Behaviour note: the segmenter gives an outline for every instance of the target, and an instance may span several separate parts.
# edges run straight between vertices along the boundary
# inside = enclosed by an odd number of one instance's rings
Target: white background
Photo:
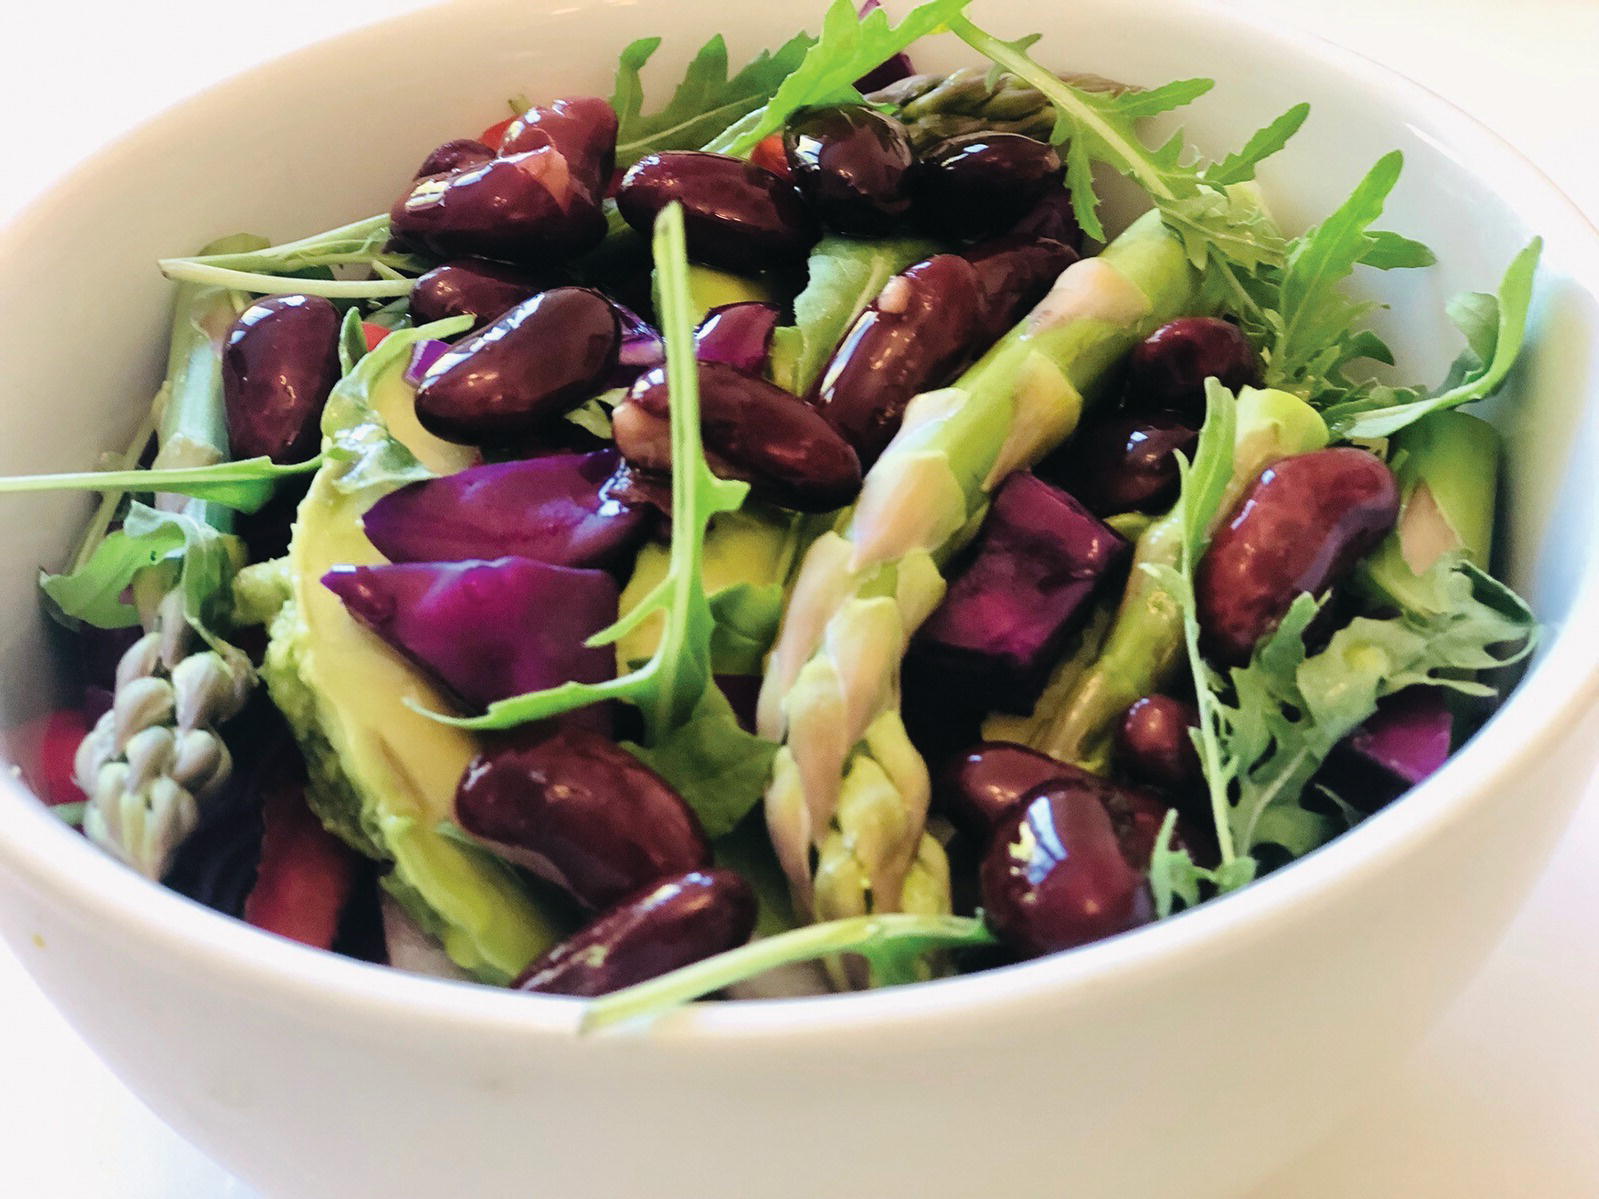
[[[1472,1199],[1518,1195],[1536,1199],[1592,1199],[1599,1194],[1599,793],[1593,793],[1527,908],[1487,969],[1419,1054],[1367,1100],[1359,1118],[1250,1199]],[[143,118],[211,81],[306,41],[419,4],[415,0],[162,0],[158,3],[17,3],[5,5],[0,85],[0,220],[68,166]],[[1590,213],[1599,214],[1599,69],[1599,0],[1221,0],[1306,27],[1395,67],[1458,103],[1518,145]],[[245,1199],[245,1192],[171,1133],[116,1082],[51,1010],[4,949],[0,949],[0,1195],[31,1199]],[[419,64],[421,87],[427,70],[449,69],[449,64]],[[1069,23],[1070,3],[1049,6]]]

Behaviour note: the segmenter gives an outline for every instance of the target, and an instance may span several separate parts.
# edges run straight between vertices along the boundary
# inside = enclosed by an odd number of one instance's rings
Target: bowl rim
[[[875,992],[695,1005],[653,1021],[650,1034],[662,1044],[702,1050],[709,1043],[778,1037],[795,1040],[850,1029],[876,1029],[901,1017],[992,1018],[993,1012],[1046,995],[1063,1001],[1074,991],[1108,983],[1133,984],[1177,958],[1243,942],[1268,922],[1414,854],[1529,764],[1547,755],[1566,727],[1599,703],[1599,645],[1573,650],[1573,643],[1589,639],[1584,622],[1569,618],[1525,677],[1488,721],[1436,774],[1356,829],[1247,888],[1173,917],[1076,950],[981,973]],[[0,775],[0,861],[39,894],[69,902],[75,920],[117,923],[181,968],[228,972],[264,994],[331,1007],[360,1006],[367,1019],[445,1021],[472,1031],[577,1036],[583,1002],[416,975],[319,951],[267,933],[154,884],[101,852],[55,817],[11,770]],[[1494,178],[1492,190],[1539,228],[1571,235],[1559,270],[1599,297],[1599,229],[1533,162],[1484,124],[1432,90],[1371,58],[1306,30],[1266,22],[1263,13],[1243,11],[1207,0],[1167,0],[1166,7],[1208,22],[1223,22],[1389,98],[1446,152],[1470,162],[1474,179]],[[438,4],[365,24],[273,57],[159,110],[117,139],[112,148],[159,135],[164,123],[233,88],[246,87],[306,54],[356,48],[363,41],[441,14]],[[53,195],[71,188],[95,165],[91,159],[60,175],[0,227],[0,246],[46,216]],[[1584,565],[1572,612],[1599,612],[1599,554]],[[1599,419],[1598,401],[1587,410],[1589,422]]]

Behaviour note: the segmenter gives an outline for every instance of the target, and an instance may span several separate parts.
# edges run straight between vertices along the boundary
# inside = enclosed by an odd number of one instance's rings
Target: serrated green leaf
[[[687,719],[647,746],[624,742],[625,747],[668,781],[697,815],[708,836],[715,839],[732,831],[762,797],[777,746],[741,728],[723,692],[713,685],[703,692],[699,705]]]
[[[1310,112],[1310,104],[1302,103],[1290,108],[1254,134],[1240,150],[1229,154],[1203,171],[1206,182],[1220,186],[1229,186],[1254,179],[1258,163],[1280,151],[1303,124]]]
[[[199,467],[90,472],[0,478],[0,494],[51,491],[57,490],[175,494],[210,501],[234,511],[250,513],[257,511],[272,497],[280,480],[314,472],[320,464],[319,457],[293,464],[278,464],[263,456]]]
[[[1431,249],[1422,243],[1391,231],[1368,230],[1369,244],[1359,259],[1360,264],[1382,270],[1426,268],[1436,264],[1436,257]]]

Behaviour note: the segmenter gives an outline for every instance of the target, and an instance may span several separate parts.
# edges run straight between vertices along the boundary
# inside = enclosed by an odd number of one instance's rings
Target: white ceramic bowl
[[[1014,969],[887,993],[709,1007],[677,1013],[644,1033],[579,1039],[574,1004],[416,978],[310,951],[253,931],[150,885],[101,856],[9,782],[0,802],[0,917],[5,935],[60,1008],[130,1086],[185,1135],[270,1196],[558,1195],[565,1199],[716,1197],[1235,1194],[1331,1126],[1421,1035],[1497,939],[1558,833],[1594,758],[1599,556],[1591,465],[1598,457],[1599,237],[1516,152],[1425,91],[1336,48],[1197,3],[1163,0],[1130,18],[1119,0],[1081,0],[1053,11],[1044,53],[1059,65],[1141,82],[1207,73],[1220,85],[1185,121],[1198,144],[1226,149],[1292,101],[1314,103],[1309,127],[1264,176],[1279,217],[1295,228],[1335,204],[1379,153],[1399,146],[1409,163],[1384,225],[1422,236],[1441,252],[1436,270],[1369,281],[1394,307],[1387,325],[1404,364],[1436,376],[1456,344],[1439,314],[1449,293],[1487,286],[1534,231],[1548,239],[1535,335],[1504,422],[1511,448],[1508,567],[1551,628],[1537,662],[1512,700],[1438,776],[1352,834],[1241,894],[1132,935]],[[281,59],[168,112],[80,169],[0,232],[0,324],[10,346],[6,394],[23,398],[1,416],[0,470],[83,467],[126,434],[159,370],[167,299],[151,260],[241,228],[292,237],[381,209],[431,144],[473,130],[504,96],[608,89],[610,62],[631,37],[663,32],[673,66],[714,30],[741,53],[790,33],[797,8],[699,0],[488,0],[420,12]],[[35,563],[58,561],[83,510],[76,500],[8,500],[0,568],[4,725],[44,708],[49,666],[32,586]],[[1042,10],[1018,0],[985,0],[976,15],[1010,34],[1038,26]],[[966,60],[956,44],[921,53],[934,67]]]

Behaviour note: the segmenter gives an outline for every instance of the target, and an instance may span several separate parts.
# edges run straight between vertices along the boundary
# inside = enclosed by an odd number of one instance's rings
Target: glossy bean
[[[506,312],[485,329],[453,347],[436,362],[416,392],[416,413],[423,426],[438,436],[465,444],[492,444],[531,433],[593,395],[616,367],[621,334],[616,310],[602,294],[586,288],[562,287],[541,293]]]
[[[745,944],[753,931],[758,910],[753,891],[741,877],[730,871],[717,869],[691,872],[659,881],[635,894],[533,962],[514,985],[525,992],[593,997],[631,986]]]
[[[927,154],[918,182],[917,213],[927,225],[949,236],[971,238],[997,233],[1017,223],[1050,189],[1059,187],[1064,177],[1064,163],[1051,145],[1020,134],[990,131],[959,136],[940,144]]]
[[[483,142],[468,138],[458,138],[444,143],[432,150],[417,169],[414,177],[418,179],[432,175],[445,174],[483,164],[495,157],[495,152]]]
[[[605,220],[594,191],[572,172],[563,156],[548,146],[447,174],[421,178],[392,206],[391,229],[400,244],[418,247],[440,258],[481,256],[539,267],[577,255],[597,245],[605,233]]]
[[[474,330],[491,322],[512,308],[551,286],[555,281],[538,273],[488,260],[465,258],[444,263],[420,276],[410,298],[410,312],[415,323],[421,324],[461,315],[473,315],[476,319]]]
[[[784,149],[791,177],[803,197],[824,223],[840,233],[864,237],[884,236],[901,224],[912,206],[911,177],[916,161],[908,133],[896,119],[864,105],[839,105],[805,109],[791,117],[784,131]]]
[[[1176,497],[1180,481],[1177,454],[1192,458],[1199,431],[1170,413],[1150,414],[1118,413],[1096,422],[1079,433],[1065,449],[1040,467],[1039,474],[1067,489],[1095,515],[1106,516],[1130,512],[1158,513],[1167,510]]]
[[[1142,412],[1169,410],[1190,421],[1202,421],[1205,413],[1205,379],[1215,377],[1230,390],[1261,383],[1262,369],[1258,355],[1239,328],[1226,320],[1210,317],[1183,317],[1161,326],[1140,343],[1129,356],[1126,387],[1128,406]]]
[[[326,298],[301,295],[282,295],[257,300],[238,317],[228,335],[223,354],[222,379],[232,455],[238,459],[264,455],[279,463],[301,461],[315,453],[320,441],[319,418],[327,397],[340,375],[338,355],[339,313]]]
[[[648,155],[637,162],[624,176],[616,197],[621,215],[638,231],[649,234],[657,214],[675,199],[683,205],[686,239],[690,257],[705,264],[748,274],[771,267],[791,266],[808,251],[818,234],[815,219],[792,184],[751,162],[723,155],[694,151],[674,151]]]
[[[590,908],[602,909],[665,877],[711,864],[710,846],[697,818],[666,781],[605,735],[565,725],[537,736],[511,736],[488,746],[474,758],[461,778],[455,798],[456,818],[461,827],[511,861],[560,886]]]
[[[896,433],[912,397],[941,384],[971,355],[979,332],[978,277],[973,265],[957,255],[941,254],[916,264],[891,279],[855,321],[823,371],[813,401],[827,421],[853,446],[863,466],[869,468]]]
[[[1204,783],[1201,763],[1190,734],[1199,724],[1199,713],[1192,704],[1168,696],[1152,695],[1136,700],[1126,711],[1116,733],[1116,762],[1125,773],[1143,782],[1177,792],[1184,791]]]
[[[1030,791],[1055,779],[1094,780],[1090,773],[1023,745],[1009,742],[983,742],[964,752],[939,774],[934,794],[935,802],[961,829],[983,844],[1005,814]]]
[[[1094,941],[1148,922],[1155,916],[1153,902],[1144,872],[1129,860],[1104,797],[1104,786],[1061,778],[1044,784],[1011,809],[998,824],[980,867],[982,903],[993,928],[1009,947],[1027,956],[1038,956]]]
[[[766,380],[743,373],[725,363],[704,362],[699,365],[700,402],[704,448],[712,468],[719,476],[747,480],[757,498],[798,511],[824,512],[838,508],[854,497],[861,483],[860,463],[850,446],[812,407]],[[669,398],[665,368],[656,368],[642,375],[613,414],[613,430],[618,448],[631,464],[646,471],[670,471]]]
[[[1246,664],[1257,642],[1274,630],[1299,593],[1321,594],[1342,579],[1392,528],[1398,516],[1399,494],[1392,473],[1381,460],[1364,450],[1344,446],[1285,458],[1266,469],[1248,489],[1214,537],[1195,575],[1197,610],[1205,654],[1222,666]]]
[[[997,340],[1046,295],[1060,274],[1079,257],[1077,251],[1060,239],[1011,233],[981,242],[961,254],[973,266],[978,287],[977,342],[981,348]]]
[[[1049,239],[1057,241],[1080,253],[1083,247],[1084,235],[1076,216],[1069,189],[1051,189],[1002,236],[1023,239]]]
[[[608,101],[591,95],[558,99],[548,106],[534,106],[508,126],[503,136],[500,151],[505,156],[551,146],[565,158],[573,171],[597,195],[605,194],[614,170],[618,121],[616,112]]]

